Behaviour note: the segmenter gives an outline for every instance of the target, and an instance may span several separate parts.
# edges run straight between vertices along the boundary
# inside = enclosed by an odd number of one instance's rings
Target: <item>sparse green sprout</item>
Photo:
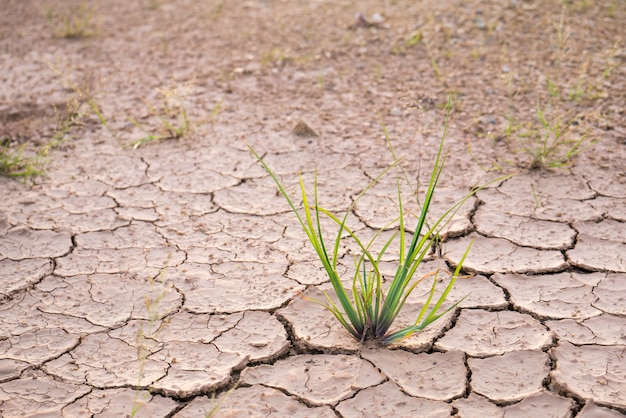
[[[581,102],[585,100],[596,100],[602,97],[602,93],[594,84],[580,80],[579,80],[574,87],[569,89],[569,99],[577,102]]]
[[[73,75],[74,69],[69,66],[61,59],[56,59],[55,62],[47,61],[48,66],[53,73],[59,77],[61,85],[72,90],[75,94],[76,107],[76,111],[85,104],[89,108],[108,131],[107,120],[101,111],[96,98],[97,85],[92,76],[88,74],[79,81],[76,81]]]
[[[431,55],[430,58],[431,66],[433,69],[438,80],[441,81],[442,79],[442,74],[440,69],[434,56]]]
[[[91,7],[85,0],[79,6],[65,12],[59,12],[51,6],[46,9],[44,14],[47,21],[54,29],[54,36],[71,39],[83,38],[93,36],[96,32],[94,26],[95,8]]]
[[[272,64],[276,66],[282,66],[287,63],[294,60],[294,58],[291,53],[290,49],[283,49],[276,47],[269,51],[265,52],[261,54],[260,63],[262,65],[267,65]]]
[[[549,94],[552,98],[559,98],[560,96],[560,90],[557,84],[553,81],[549,79],[547,81],[547,86]]]
[[[520,122],[516,121],[519,116],[511,114],[504,128],[504,136],[508,139],[507,144],[513,146],[516,153],[523,152],[528,158],[520,163],[527,169],[549,169],[566,167],[571,164],[574,158],[595,142],[590,122],[595,119],[595,112],[587,111],[579,114],[572,111],[572,104],[567,101],[579,103],[596,100],[607,95],[602,88],[604,78],[610,75],[616,62],[614,58],[620,41],[618,37],[614,47],[607,52],[606,66],[600,76],[593,76],[597,72],[589,70],[595,61],[587,58],[581,63],[578,75],[574,78],[564,79],[563,75],[572,73],[562,65],[565,57],[573,51],[570,45],[570,31],[565,22],[565,9],[558,22],[553,23],[554,31],[551,43],[554,56],[553,69],[547,69],[545,85],[548,96],[548,100],[542,99],[545,95],[540,95],[535,114],[535,118],[523,116]],[[508,77],[505,79],[509,97],[511,109],[515,109],[512,79]],[[567,5],[585,2],[563,2]]]
[[[555,36],[552,40],[552,45],[555,50],[556,68],[561,68],[562,59],[569,50],[568,48],[570,33],[569,29],[565,25],[565,15],[563,12],[560,19],[558,23],[553,23],[555,31]]]
[[[510,140],[512,134],[518,129],[518,125],[513,114],[509,114],[507,118],[507,121],[505,127],[504,134],[507,140]]]
[[[541,169],[560,168],[569,165],[573,159],[587,147],[595,142],[588,131],[577,132],[584,119],[580,116],[573,117],[569,114],[559,117],[548,117],[542,109],[538,107],[537,112],[537,118],[541,127],[536,129],[529,128],[519,134],[524,150],[530,156],[529,169]]]
[[[540,197],[535,188],[533,184],[530,185],[531,189],[531,190],[535,204],[535,209],[537,209],[542,206],[542,203]]]
[[[603,79],[609,78],[611,74],[614,70],[620,66],[621,60],[617,56],[620,49],[620,43],[622,38],[618,37],[615,42],[613,46],[607,51],[607,56],[606,60],[607,64],[606,68],[603,71],[601,77]]]
[[[23,179],[25,181],[32,179],[45,173],[45,169],[51,152],[66,140],[69,136],[71,128],[79,123],[82,115],[79,111],[79,102],[75,99],[70,99],[67,103],[65,109],[59,110],[55,105],[56,126],[53,135],[45,144],[33,149],[27,149],[26,143],[16,147],[12,147],[11,138],[5,138],[0,141],[0,175]]]
[[[11,177],[22,178],[26,181],[30,178],[43,174],[43,165],[37,155],[33,156],[26,156],[24,153],[26,145],[25,143],[16,148],[11,148],[9,142],[11,140],[7,139],[0,144],[0,174]]]
[[[185,105],[185,100],[192,88],[191,83],[179,87],[158,89],[157,90],[163,97],[162,106],[158,116],[160,123],[159,129],[157,133],[148,132],[138,121],[133,118],[129,118],[131,123],[142,130],[147,135],[133,143],[133,148],[137,148],[143,144],[157,140],[172,139],[179,139],[184,137],[192,128]],[[221,105],[221,100],[211,113],[211,117],[215,117],[219,112]]]
[[[406,42],[406,46],[408,47],[412,47],[418,44],[422,41],[423,35],[421,31],[419,30],[415,30],[410,36],[407,40]]]
[[[139,373],[137,377],[135,396],[132,404],[130,418],[135,417],[148,399],[145,397],[140,397],[140,390],[145,369],[146,362],[148,358],[154,351],[154,347],[155,343],[154,336],[158,331],[159,322],[164,315],[161,311],[160,303],[171,292],[171,286],[164,284],[165,277],[169,263],[170,257],[168,256],[166,263],[155,278],[148,278],[148,281],[153,291],[145,297],[145,303],[147,315],[147,322],[144,328],[144,322],[140,323],[136,339],[137,351],[137,358],[139,365]]]
[[[213,120],[219,115],[222,110],[222,107],[223,99],[220,99],[215,105],[212,109],[209,115],[210,116],[201,122],[203,123],[207,123]]]
[[[470,248],[464,254],[440,297],[434,301],[437,274],[433,275],[433,283],[425,303],[414,323],[401,329],[392,330],[392,325],[412,292],[420,281],[432,275],[415,278],[415,273],[422,262],[440,242],[442,230],[459,207],[479,189],[472,191],[430,225],[426,217],[446,158],[443,149],[447,129],[450,106],[449,101],[443,136],[433,166],[427,190],[422,202],[420,212],[416,214],[417,222],[410,244],[406,249],[405,213],[400,192],[401,180],[399,162],[390,146],[395,162],[376,178],[356,197],[344,216],[340,218],[322,207],[318,202],[317,181],[315,176],[312,202],[306,192],[303,179],[300,175],[300,190],[303,207],[300,211],[274,173],[259,154],[249,145],[250,150],[274,181],[294,213],[318,256],[330,280],[339,305],[325,292],[326,301],[313,300],[328,309],[349,333],[358,341],[374,340],[383,345],[399,341],[423,329],[456,307],[462,300],[457,301],[449,306],[442,306],[455,283]],[[371,250],[374,241],[382,231],[378,232],[369,243],[365,243],[347,225],[347,219],[357,201],[392,168],[397,169],[399,216],[395,222],[399,222],[399,229],[384,245],[377,256]],[[345,288],[338,273],[339,246],[345,234],[360,248],[361,254],[355,261],[355,270],[351,288]],[[384,254],[397,236],[399,240],[399,263],[395,274],[389,285],[385,284],[379,266]],[[323,235],[321,224],[322,217],[330,218],[338,227],[333,242],[328,242]]]

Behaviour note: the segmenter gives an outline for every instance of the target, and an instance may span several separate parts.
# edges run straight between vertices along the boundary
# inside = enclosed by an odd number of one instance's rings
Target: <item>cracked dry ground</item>
[[[484,171],[489,162],[523,158],[480,135],[485,125],[503,129],[509,109],[503,77],[513,73],[513,84],[536,80],[553,55],[548,39],[562,12],[560,2],[386,2],[204,2],[182,1],[93,3],[98,27],[93,37],[71,40],[54,37],[36,1],[2,1],[0,114],[5,134],[19,141],[45,141],[53,124],[53,107],[73,95],[48,68],[47,62],[63,63],[73,81],[96,80],[92,92],[108,122],[108,130],[89,116],[55,152],[47,175],[31,185],[0,177],[0,416],[128,416],[137,404],[136,417],[202,417],[220,401],[216,417],[618,417],[626,413],[626,193],[623,65],[602,86],[607,94],[576,106],[593,106],[609,121],[595,131],[599,142],[583,152],[570,167],[558,170],[513,170],[515,175],[478,192],[454,217],[441,250],[432,254],[418,274],[455,266],[472,239],[475,245],[464,265],[468,278],[458,279],[448,303],[470,294],[457,308],[424,331],[390,347],[362,346],[350,338],[329,313],[301,295],[319,299],[330,286],[295,219],[268,176],[253,159],[242,139],[254,144],[295,194],[299,172],[309,186],[317,169],[321,202],[332,211],[344,212],[365,185],[391,162],[377,117],[379,111],[410,176],[425,175],[442,132],[443,116],[427,99],[422,113],[411,107],[411,97],[431,97],[440,104],[451,89],[458,99],[447,141],[451,151],[432,212],[440,213],[470,188],[503,174]],[[623,1],[598,3],[564,10],[580,53],[569,55],[563,71],[567,79],[588,56],[597,62],[624,20]],[[210,123],[198,125],[182,140],[154,142],[133,150],[127,145],[145,135],[127,119],[136,117],[147,131],[158,129],[156,88],[193,81],[195,87],[185,103],[192,120],[204,120],[221,104]],[[355,206],[349,227],[368,238],[396,217],[396,179],[388,175]],[[418,285],[398,321],[408,324],[425,301],[430,282]],[[539,93],[527,86],[518,90],[516,106],[532,113]],[[357,247],[347,239],[342,244],[341,272],[349,277]],[[383,24],[353,26],[355,12],[383,13]],[[299,136],[291,130],[302,117],[319,136]],[[398,255],[389,250],[380,265],[390,275]],[[81,3],[59,0],[48,5],[70,9]],[[423,43],[408,47],[418,29]],[[438,60],[441,74],[432,70]]]

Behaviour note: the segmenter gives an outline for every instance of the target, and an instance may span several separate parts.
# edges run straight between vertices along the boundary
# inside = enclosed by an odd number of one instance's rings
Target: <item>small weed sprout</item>
[[[192,82],[181,86],[176,87],[157,89],[158,93],[164,98],[160,110],[151,109],[153,113],[157,113],[160,124],[158,132],[152,133],[146,130],[137,120],[130,118],[131,123],[142,130],[147,135],[133,143],[133,148],[137,148],[145,143],[155,141],[167,139],[181,139],[193,128],[185,106],[185,101],[192,89]]]
[[[519,164],[530,170],[562,168],[572,163],[573,159],[595,142],[589,121],[595,119],[594,112],[577,113],[566,109],[571,106],[567,101],[576,102],[599,99],[603,93],[589,80],[588,69],[590,63],[587,59],[581,64],[578,78],[565,83],[561,78],[564,73],[562,64],[565,56],[571,51],[570,44],[571,33],[565,24],[565,13],[563,12],[559,21],[554,24],[554,35],[552,41],[554,65],[546,79],[547,98],[538,100],[535,111],[535,117],[520,121],[512,113],[508,115],[503,134],[507,144],[517,152],[521,152],[528,157]],[[511,77],[505,77],[511,109],[515,98]],[[609,66],[603,74],[610,74],[612,61],[609,55]]]
[[[548,118],[542,108],[537,108],[537,119],[540,127],[528,127],[518,133],[524,150],[530,157],[529,169],[546,169],[566,167],[580,153],[595,142],[589,131],[584,129],[582,133],[577,132],[576,128],[586,121],[584,115],[571,116],[571,112],[563,116],[552,117]]]
[[[66,104],[65,109],[60,110],[55,106],[56,126],[55,132],[46,145],[44,145],[40,151],[43,157],[47,156],[52,149],[57,148],[62,143],[69,138],[71,128],[75,126],[81,125],[85,115],[81,110],[81,102],[76,98],[70,98]]]
[[[601,77],[603,80],[609,78],[612,72],[617,68],[618,68],[620,64],[620,60],[616,57],[618,53],[621,40],[619,36],[613,46],[607,52],[607,65],[602,73]]]
[[[417,218],[417,224],[409,248],[405,246],[405,216],[400,191],[400,174],[399,161],[390,147],[395,162],[369,184],[355,199],[342,220],[321,206],[318,201],[316,175],[314,180],[313,201],[309,200],[303,181],[300,175],[300,190],[303,203],[303,214],[296,206],[274,173],[259,154],[249,145],[250,150],[274,181],[297,218],[319,258],[329,278],[339,302],[339,306],[325,293],[326,301],[313,301],[327,308],[349,333],[358,341],[375,340],[380,344],[385,345],[401,340],[423,329],[457,306],[463,299],[457,301],[448,307],[442,308],[444,302],[455,283],[471,245],[467,249],[458,264],[448,284],[437,301],[433,301],[438,274],[434,274],[433,284],[424,305],[414,323],[402,329],[391,331],[392,325],[410,295],[420,281],[431,275],[413,279],[415,274],[422,261],[429,254],[452,214],[472,195],[479,189],[475,189],[467,195],[432,224],[428,226],[427,215],[446,157],[443,150],[451,104],[449,98],[443,135],[433,166],[428,187]],[[368,243],[364,243],[347,225],[347,219],[357,201],[393,167],[397,170],[398,185],[399,229],[384,245],[378,255],[373,255],[370,249],[376,236]],[[337,269],[340,242],[345,232],[357,244],[362,253],[355,261],[355,272],[350,290],[344,287]],[[388,288],[383,288],[383,278],[378,266],[384,254],[398,234],[400,259],[396,272]],[[324,216],[335,222],[339,229],[332,243],[327,242],[323,236],[320,220]],[[387,140],[390,145],[389,138],[385,129]]]
[[[276,47],[269,51],[267,51],[261,54],[260,63],[262,65],[267,65],[272,64],[278,67],[282,66],[285,64],[294,60],[294,57],[289,49],[283,49]]]
[[[419,30],[415,30],[417,31],[412,32],[408,38],[405,43],[408,48],[412,47],[418,44],[422,41],[423,35],[421,31]]]
[[[96,12],[94,8],[88,5],[87,1],[83,1],[78,7],[63,13],[57,11],[51,6],[46,9],[44,13],[45,19],[54,29],[54,35],[58,37],[73,39],[83,38],[93,36],[96,32],[93,27],[94,19]]]
[[[61,85],[71,90],[75,95],[74,100],[76,103],[76,109],[88,114],[82,108],[88,108],[112,137],[116,139],[119,143],[120,141],[116,134],[110,129],[106,118],[100,108],[96,95],[99,87],[93,77],[89,74],[78,82],[73,76],[73,68],[69,67],[63,60],[57,59],[55,62],[47,61],[48,66],[53,73],[59,77]]]
[[[37,156],[28,156],[24,154],[26,144],[23,144],[16,148],[12,149],[11,146],[11,138],[4,138],[0,143],[0,174],[11,177],[22,178],[26,181],[28,179],[43,174],[43,165]]]

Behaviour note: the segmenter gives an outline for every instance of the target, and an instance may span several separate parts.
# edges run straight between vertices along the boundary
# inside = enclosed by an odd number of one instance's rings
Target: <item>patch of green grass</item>
[[[73,91],[75,95],[67,100],[65,106],[61,109],[54,107],[56,124],[52,135],[45,144],[38,147],[28,147],[27,144],[15,145],[9,136],[0,140],[0,175],[18,178],[28,181],[45,174],[46,167],[50,160],[51,153],[70,137],[70,131],[75,127],[82,124],[86,114],[86,108],[92,111],[104,126],[108,128],[107,122],[98,105],[87,83],[81,84],[74,82],[71,76],[71,72],[60,62],[54,63],[48,62],[51,71],[60,77],[61,83]]]
[[[300,188],[303,210],[299,210],[274,173],[259,154],[249,145],[250,150],[274,181],[295,215],[317,254],[329,278],[339,302],[339,307],[326,292],[326,301],[313,301],[327,308],[349,333],[358,341],[374,340],[383,345],[396,342],[422,330],[458,305],[460,300],[445,308],[442,307],[460,272],[471,245],[462,257],[441,296],[434,302],[437,276],[435,272],[432,286],[426,302],[412,325],[392,331],[392,325],[412,292],[420,281],[430,276],[414,278],[417,269],[436,243],[450,217],[475,191],[467,195],[429,226],[427,219],[429,209],[446,157],[443,149],[451,103],[448,101],[444,131],[435,160],[426,193],[421,204],[421,208],[410,244],[406,247],[405,213],[400,191],[401,179],[399,161],[394,152],[385,128],[389,148],[396,161],[371,182],[355,199],[342,219],[322,207],[318,201],[317,184],[317,174],[314,180],[312,202],[300,175]],[[347,225],[347,219],[357,201],[387,173],[395,167],[397,176],[399,217],[393,222],[399,222],[399,229],[383,246],[379,254],[375,255],[371,250],[373,243],[383,230],[380,230],[369,243],[363,242]],[[340,242],[345,233],[357,244],[362,253],[355,261],[355,271],[351,288],[345,288],[337,270]],[[379,266],[383,256],[395,238],[399,238],[399,251],[400,257],[396,272],[389,286],[385,286]],[[321,220],[324,216],[337,224],[337,232],[333,241],[327,241],[322,232]]]
[[[508,147],[517,154],[523,154],[527,157],[517,161],[517,165],[533,170],[564,168],[570,165],[579,154],[596,142],[589,122],[593,119],[591,113],[575,114],[571,112],[561,112],[557,109],[549,111],[538,106],[536,110],[535,120],[529,121],[519,121],[510,113],[504,126],[503,135],[496,137],[503,139]],[[515,165],[515,161],[509,161],[506,163]]]

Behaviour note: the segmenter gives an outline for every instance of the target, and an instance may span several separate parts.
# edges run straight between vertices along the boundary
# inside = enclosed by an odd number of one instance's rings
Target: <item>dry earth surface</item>
[[[203,417],[219,402],[215,417],[618,417],[626,413],[626,161],[624,41],[625,4],[623,0],[361,1],[224,1],[161,0],[60,1],[0,0],[0,140],[11,153],[24,143],[25,157],[50,144],[46,174],[26,181],[0,176],[0,416],[102,417],[106,416]],[[301,296],[319,298],[330,286],[289,208],[245,146],[252,143],[295,194],[299,172],[309,186],[318,172],[320,201],[335,212],[346,211],[357,194],[392,161],[380,122],[382,118],[411,181],[425,179],[444,126],[442,107],[450,93],[453,111],[447,138],[449,155],[432,211],[440,213],[475,186],[511,173],[470,199],[447,228],[444,241],[424,265],[421,273],[456,266],[471,240],[476,242],[448,302],[469,294],[459,307],[423,332],[385,348],[353,341],[326,310]],[[369,191],[353,210],[348,224],[362,236],[371,236],[397,216],[395,175],[389,175]],[[410,298],[399,323],[410,323],[425,300],[430,283],[422,283]],[[544,113],[547,133],[561,133],[559,149],[543,152],[535,137],[544,130],[536,109]],[[340,268],[349,277],[358,248],[345,239]],[[390,250],[381,264],[390,273],[398,253]],[[580,137],[583,151],[571,158],[566,154]],[[181,128],[176,118],[184,113],[190,126]],[[416,210],[406,187],[406,209]]]

